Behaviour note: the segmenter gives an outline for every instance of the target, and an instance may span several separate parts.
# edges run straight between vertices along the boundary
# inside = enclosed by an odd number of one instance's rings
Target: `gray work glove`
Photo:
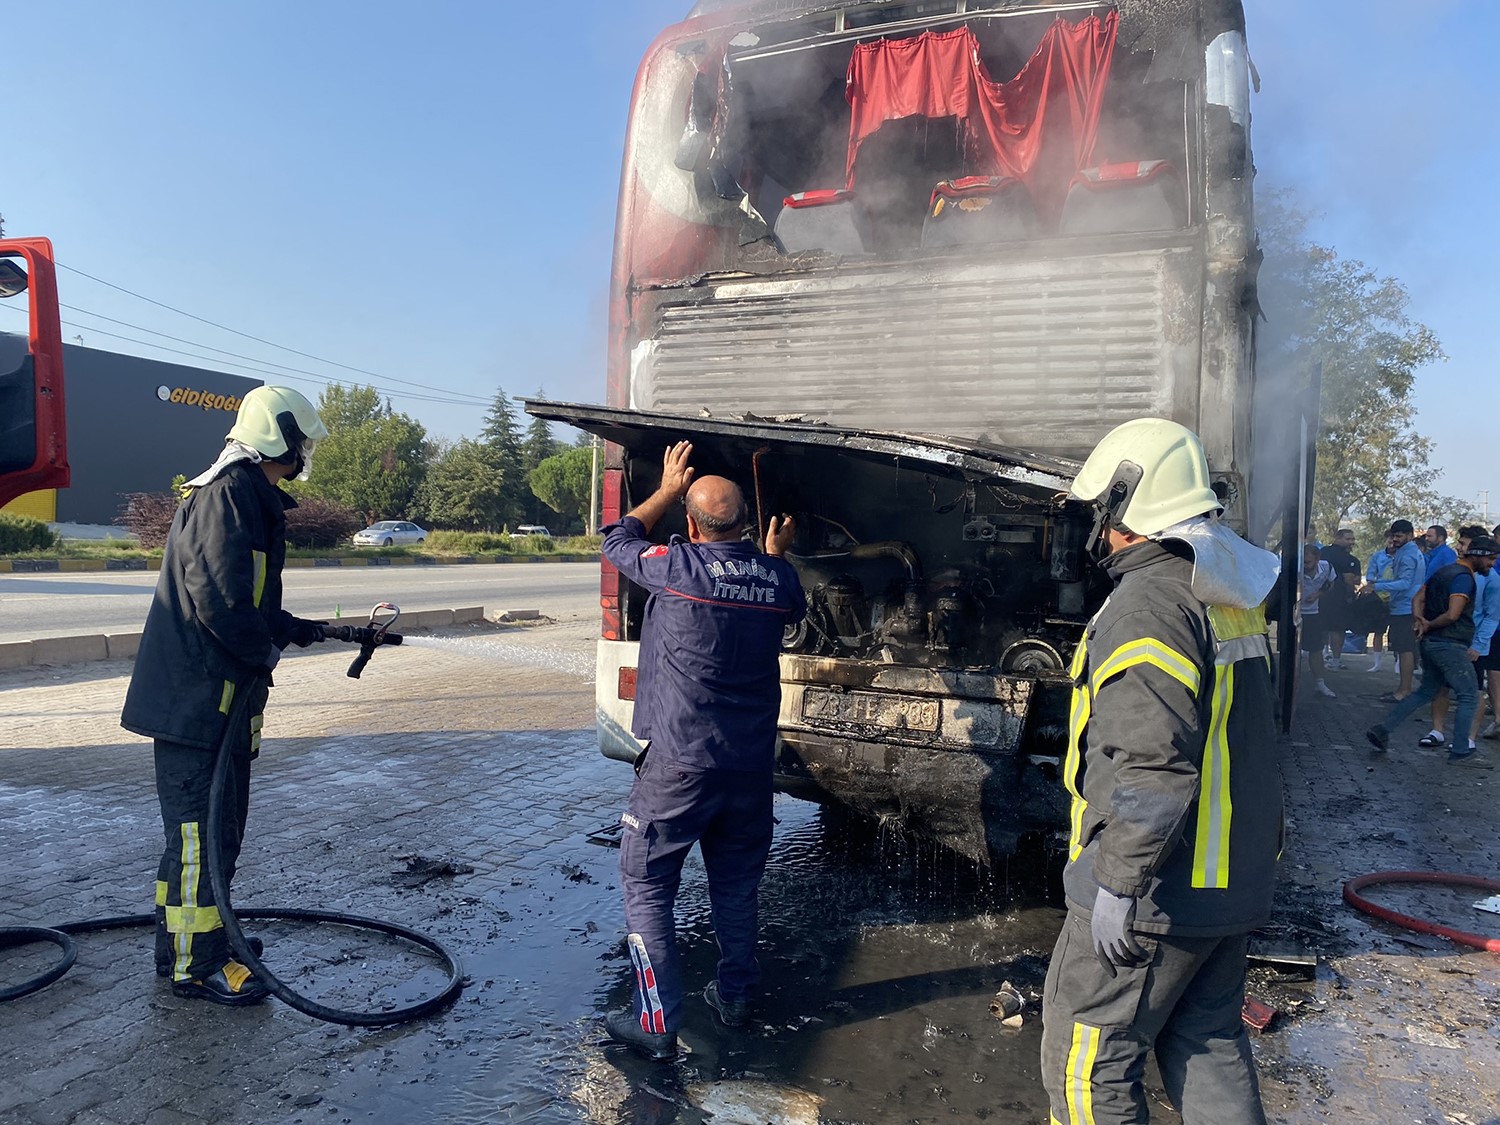
[[[1136,911],[1135,897],[1118,895],[1102,886],[1098,891],[1092,913],[1091,928],[1094,948],[1099,961],[1111,978],[1116,977],[1116,968],[1133,968],[1144,964],[1148,958],[1146,951],[1137,943],[1131,931]]]

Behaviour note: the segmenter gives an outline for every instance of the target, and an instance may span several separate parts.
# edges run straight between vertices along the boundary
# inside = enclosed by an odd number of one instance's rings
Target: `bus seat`
[[[774,233],[785,252],[820,250],[841,255],[859,255],[869,252],[869,224],[853,190],[830,189],[800,192],[787,196],[775,220]]]
[[[1164,159],[1106,164],[1081,170],[1072,179],[1060,222],[1059,233],[1066,235],[1124,233],[1175,229],[1187,226],[1188,206],[1185,186],[1177,170]]]
[[[971,176],[939,182],[932,191],[921,237],[922,248],[961,246],[1024,240],[1037,236],[1038,222],[1029,193],[1021,181],[1008,177]]]

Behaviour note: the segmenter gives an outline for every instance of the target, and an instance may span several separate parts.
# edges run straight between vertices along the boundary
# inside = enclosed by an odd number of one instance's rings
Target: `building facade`
[[[264,381],[235,375],[68,344],[64,349],[68,452],[72,481],[70,488],[25,494],[2,509],[57,523],[103,525],[115,523],[128,493],[167,491],[176,475],[193,476],[209,465],[218,454],[244,395]]]

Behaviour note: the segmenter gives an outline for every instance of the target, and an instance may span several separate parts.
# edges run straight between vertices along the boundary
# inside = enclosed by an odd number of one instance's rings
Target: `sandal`
[[[1447,743],[1444,735],[1430,733],[1421,737],[1418,741],[1418,746],[1428,748],[1435,748],[1442,747]]]

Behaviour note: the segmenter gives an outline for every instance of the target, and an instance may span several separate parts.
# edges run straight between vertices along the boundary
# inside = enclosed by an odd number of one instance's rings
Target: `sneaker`
[[[747,1000],[729,1001],[722,998],[717,981],[712,981],[706,987],[703,994],[704,999],[728,1028],[743,1028],[749,1023],[749,1004]]]
[[[1482,730],[1480,737],[1489,740],[1500,738],[1500,722],[1492,721]]]
[[[1373,663],[1366,671],[1372,673],[1377,673],[1382,671],[1384,666],[1382,657],[1377,655]]]
[[[174,994],[183,998],[200,999],[227,1006],[246,1006],[259,1003],[269,997],[269,990],[254,978],[247,967],[236,961],[230,961],[225,966],[206,977],[174,982],[171,988]]]
[[[1315,689],[1319,695],[1330,699],[1337,698],[1337,694],[1329,688],[1324,681],[1320,679],[1316,682]]]
[[[677,1036],[673,1033],[653,1033],[645,1031],[640,1025],[639,1018],[631,1011],[608,1012],[605,1021],[609,1037],[617,1043],[629,1047],[651,1061],[663,1062],[673,1060],[678,1055]]]
[[[264,947],[262,939],[252,936],[247,938],[247,943],[252,953],[258,958],[263,957]],[[171,976],[172,969],[170,961],[164,964],[158,961],[155,969],[157,976],[165,978]]]
[[[1366,730],[1366,737],[1375,749],[1382,751],[1388,750],[1389,740],[1389,733],[1383,725],[1378,724]]]
[[[1325,668],[1328,670],[1340,671],[1344,670],[1344,665],[1341,659],[1335,658],[1330,658],[1325,661]]]

